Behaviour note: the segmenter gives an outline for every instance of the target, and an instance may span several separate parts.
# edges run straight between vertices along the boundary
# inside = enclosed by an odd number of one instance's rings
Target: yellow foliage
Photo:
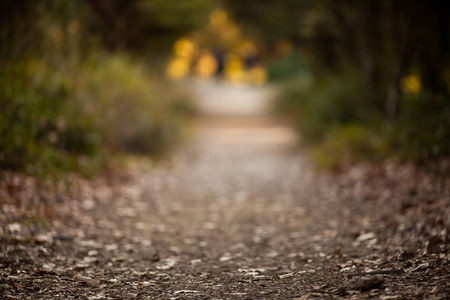
[[[421,83],[420,79],[417,75],[413,74],[411,74],[401,79],[400,86],[402,93],[407,94],[413,94],[415,95],[419,93],[421,89]]]
[[[216,70],[217,72],[217,66],[218,68],[217,62],[213,55],[210,54],[212,53],[206,52],[199,56],[199,58],[195,69],[197,75],[201,77],[206,78],[210,77],[215,74]]]
[[[267,79],[267,73],[265,69],[261,67],[255,67],[250,70],[245,70],[244,65],[243,58],[258,55],[258,49],[254,41],[242,38],[239,26],[232,21],[225,10],[221,9],[213,9],[209,15],[209,25],[206,29],[206,33],[219,49],[223,50],[226,55],[225,60],[223,74],[226,81],[237,84],[263,84]],[[177,40],[173,46],[173,54],[174,58],[170,61],[167,67],[167,74],[168,78],[175,80],[183,78],[189,75],[190,73],[202,78],[209,78],[215,75],[219,67],[218,62],[213,53],[214,46],[209,45],[200,52],[198,49],[202,43],[202,33],[191,33],[190,37],[195,38],[182,37]]]
[[[227,21],[228,23],[228,18],[227,14],[224,10],[220,9],[215,9],[213,10],[212,10],[209,16],[209,20],[211,25],[213,26],[217,26],[218,27],[226,25]]]
[[[190,63],[188,59],[180,57],[179,57],[172,59],[169,63],[166,70],[166,75],[167,75],[169,79],[176,80],[180,79],[188,75],[190,67]]]
[[[224,69],[225,78],[229,81],[233,83],[242,83],[244,80],[244,74],[242,66],[242,62],[239,56],[235,54],[228,54],[225,61],[225,71]]]
[[[226,57],[226,68],[225,72],[232,72],[239,69],[242,69],[242,62],[239,56],[235,54],[228,54]]]
[[[235,71],[227,73],[226,75],[226,79],[230,82],[234,84],[244,84],[248,83],[249,78],[248,73],[247,73],[242,70],[235,70]]]
[[[250,71],[250,76],[252,83],[257,84],[255,85],[260,85],[266,82],[267,80],[268,74],[267,76],[267,71],[262,67],[257,66],[257,67],[252,68]]]
[[[220,37],[222,41],[228,44],[231,44],[239,40],[240,36],[240,31],[239,27],[233,24],[228,24],[228,25],[222,28],[220,32]]]
[[[242,57],[246,57],[247,56],[256,54],[258,51],[255,44],[252,41],[248,40],[243,40],[245,41],[241,42],[239,49],[239,52]]]
[[[174,51],[176,55],[184,58],[188,58],[190,59],[194,56],[196,46],[195,45],[191,40],[184,38],[179,38],[174,45]]]

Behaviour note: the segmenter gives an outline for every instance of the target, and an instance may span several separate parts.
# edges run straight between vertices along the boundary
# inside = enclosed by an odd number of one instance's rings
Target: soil
[[[347,166],[338,172],[330,173],[315,170],[305,153],[298,147],[295,134],[287,127],[267,116],[250,114],[243,116],[209,116],[197,120],[195,139],[170,158],[155,165],[139,159],[125,169],[90,180],[67,174],[56,186],[21,174],[1,171],[0,206],[0,299],[283,299],[289,298],[308,299],[450,299],[450,179],[418,167],[390,162]]]

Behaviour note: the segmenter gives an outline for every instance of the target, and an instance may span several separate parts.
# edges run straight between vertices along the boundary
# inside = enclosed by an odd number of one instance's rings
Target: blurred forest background
[[[46,1],[9,0],[0,2],[0,62],[1,66],[0,85],[2,108],[0,114],[0,167],[29,172],[37,175],[68,170],[76,170],[88,175],[94,173],[106,165],[111,153],[127,152],[160,155],[173,146],[180,138],[184,118],[189,112],[188,96],[171,88],[160,74],[175,39],[200,24],[207,18],[211,1],[162,1],[56,0]]]
[[[314,146],[313,151],[317,163],[323,167],[335,167],[342,162],[391,158],[417,162],[439,161],[450,154],[450,2],[442,0],[385,0],[381,1],[333,0],[266,0],[189,0],[51,0],[3,0],[0,4],[0,88],[2,107],[0,114],[0,167],[37,174],[58,170],[77,170],[88,175],[105,164],[109,153],[129,152],[159,155],[176,145],[182,135],[185,120],[192,113],[188,93],[173,88],[174,82],[192,74],[201,77],[208,77],[220,72],[225,81],[238,84],[262,84],[267,80],[281,87],[276,109],[283,116],[289,117],[298,129],[305,144]]]
[[[432,162],[450,155],[450,2],[438,0],[425,1],[421,0],[407,1],[398,0],[368,1],[345,0],[335,1],[279,1],[275,0],[265,1],[227,1],[236,17],[247,25],[248,30],[285,51],[269,64],[270,78],[281,81],[284,88],[279,102],[279,110],[293,119],[305,143],[315,145],[314,155],[318,164],[324,167],[336,167],[341,161],[374,160],[389,158],[418,162]]]

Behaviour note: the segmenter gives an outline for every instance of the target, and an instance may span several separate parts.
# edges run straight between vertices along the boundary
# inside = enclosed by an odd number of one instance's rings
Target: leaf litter
[[[255,298],[344,298],[414,299],[419,298],[448,299],[450,293],[450,185],[448,177],[439,176],[422,168],[385,162],[378,165],[354,165],[333,174],[315,172],[304,155],[279,146],[221,145],[214,147],[203,140],[176,157],[152,168],[135,167],[89,181],[71,174],[57,185],[41,183],[36,179],[20,174],[2,171],[0,185],[0,295],[2,299],[29,299],[42,298],[65,299],[115,299],[138,298],[144,299]]]

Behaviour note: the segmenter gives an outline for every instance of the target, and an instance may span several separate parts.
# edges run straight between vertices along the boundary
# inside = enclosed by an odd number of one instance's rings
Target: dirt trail
[[[4,206],[2,210],[3,227],[0,292],[5,299],[29,298],[139,299],[272,298],[359,298],[406,299],[424,298],[445,299],[450,290],[448,279],[449,257],[442,243],[430,250],[430,235],[408,236],[423,216],[416,212],[423,207],[415,202],[403,207],[415,184],[405,186],[398,174],[383,173],[387,179],[365,179],[373,173],[365,167],[353,168],[344,178],[316,174],[306,158],[296,146],[295,134],[287,127],[271,118],[267,113],[271,102],[264,97],[273,91],[250,87],[228,87],[212,83],[196,83],[194,87],[202,115],[197,122],[195,140],[170,161],[152,167],[136,165],[118,178],[79,182],[79,187],[69,199],[55,208],[63,218],[46,225],[37,220],[22,223],[7,216],[14,215],[14,207]],[[427,206],[433,212],[430,226],[422,223],[421,232],[449,224],[448,215],[442,216],[442,209],[448,210],[448,189],[443,185],[438,193],[433,182],[418,187],[414,195],[427,195],[436,200]],[[418,183],[430,178],[415,176]],[[391,189],[386,198],[386,188],[394,185],[397,189]],[[399,199],[388,206],[388,198]],[[406,175],[408,168],[399,170]]]

